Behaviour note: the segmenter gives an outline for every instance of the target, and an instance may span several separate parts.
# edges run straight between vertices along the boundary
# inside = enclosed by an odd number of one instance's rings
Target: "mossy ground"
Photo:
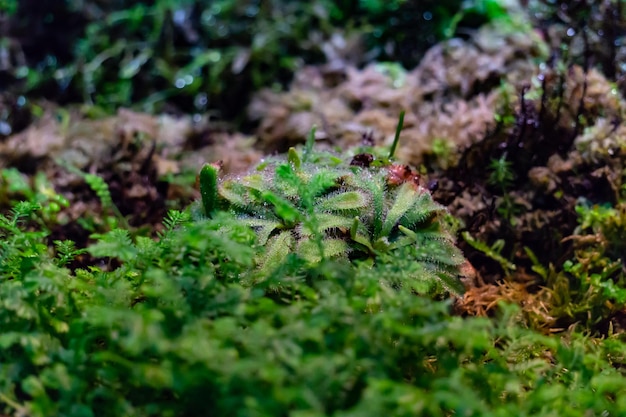
[[[46,368],[47,398],[38,389],[37,358],[14,374],[33,376],[0,401],[14,412],[26,412],[11,401],[38,398],[30,407],[46,409],[58,393],[50,388],[68,369],[77,373],[73,393],[62,401],[87,401],[85,384],[111,382],[94,402],[115,399],[116,413],[135,408],[150,416],[153,402],[179,416],[200,410],[194,391],[209,386],[213,396],[224,392],[236,402],[261,401],[251,388],[256,380],[269,402],[246,405],[246,410],[285,413],[289,410],[316,410],[322,415],[415,415],[446,415],[467,411],[467,415],[499,415],[507,410],[517,415],[550,415],[550,403],[565,416],[580,410],[623,412],[623,373],[626,320],[626,184],[625,69],[616,64],[626,56],[624,46],[606,47],[625,37],[626,7],[620,2],[537,2],[530,2],[530,9],[512,9],[505,28],[500,21],[435,44],[414,69],[380,62],[359,67],[347,59],[297,69],[289,89],[250,91],[251,103],[241,108],[238,118],[225,121],[209,115],[156,115],[121,109],[109,116],[94,106],[53,104],[12,91],[1,95],[2,121],[15,132],[0,139],[0,212],[7,214],[19,199],[41,203],[43,211],[21,226],[27,231],[49,230],[45,237],[15,238],[15,246],[45,244],[54,260],[25,254],[22,266],[5,271],[14,278],[31,267],[33,258],[54,264],[28,285],[50,285],[46,306],[67,312],[72,338],[54,329],[57,368]],[[363,268],[347,272],[334,263],[309,271],[294,257],[281,270],[284,292],[271,290],[273,281],[254,289],[228,279],[251,268],[247,230],[233,229],[227,237],[216,231],[217,223],[195,225],[177,235],[169,210],[184,208],[200,197],[194,180],[203,163],[222,160],[225,173],[242,173],[262,159],[303,143],[313,124],[317,126],[316,147],[349,152],[359,145],[388,150],[399,114],[407,112],[396,157],[418,169],[421,184],[455,217],[459,246],[468,260],[465,294],[448,304],[433,304],[408,292],[397,297],[374,288],[379,279]],[[104,346],[119,360],[137,360],[135,387],[114,388],[124,382],[124,366],[110,368],[111,374],[92,375],[81,360],[62,357],[69,340],[80,340],[80,326],[96,329],[91,350]],[[226,378],[223,392],[210,381],[193,380],[194,363],[183,356],[191,344],[208,337],[216,332],[233,346],[204,346],[226,361],[237,352],[241,370],[206,365],[197,375]],[[90,299],[97,308],[114,308],[121,319],[128,307],[133,313],[127,324],[106,323],[94,311],[83,317]],[[133,323],[154,336],[165,344],[155,346],[133,339]],[[201,240],[195,233],[205,233],[242,256],[230,258],[214,245]],[[140,252],[148,264],[171,269],[175,281],[168,282],[162,273],[132,259]],[[78,279],[65,293],[57,268],[65,267]],[[43,310],[19,318],[56,326]],[[181,372],[151,367],[150,355],[161,364],[184,364]],[[221,267],[218,272],[199,266],[199,252]],[[279,342],[287,333],[299,334],[298,326],[306,326],[313,334]],[[312,363],[334,375],[324,386]],[[274,350],[282,356],[280,368],[262,353]],[[59,300],[81,293],[72,311]],[[179,394],[190,400],[187,408],[178,408],[172,400]],[[253,373],[243,393],[236,390],[246,371]],[[215,406],[215,414],[234,410],[227,400]],[[393,316],[359,315],[355,311],[390,311]],[[303,396],[311,380],[326,387]],[[465,401],[445,397],[446,390],[464,394]],[[2,249],[5,263],[22,255]],[[200,313],[212,319],[210,332],[198,318]],[[224,288],[205,278],[213,275],[228,282]],[[168,385],[167,378],[180,378],[187,386]],[[128,295],[109,304],[107,293]],[[293,380],[286,376],[291,366],[300,369]],[[151,381],[150,372],[161,372],[162,380]],[[476,333],[471,337],[456,336],[469,328]],[[101,367],[114,359],[93,359]],[[555,385],[551,392],[542,383],[544,379]],[[70,240],[76,245],[71,248],[57,242]],[[27,295],[19,306],[32,306]],[[186,296],[178,300],[168,289]],[[97,291],[87,284],[100,281]],[[253,330],[237,336],[241,328]]]

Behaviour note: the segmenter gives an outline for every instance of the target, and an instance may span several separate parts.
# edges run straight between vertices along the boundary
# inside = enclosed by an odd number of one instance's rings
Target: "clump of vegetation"
[[[573,242],[574,256],[563,263],[563,273],[547,274],[551,314],[555,317],[562,317],[560,324],[574,322],[602,334],[612,334],[617,329],[621,329],[622,312],[626,304],[626,269],[624,269],[624,240],[626,236],[626,203],[622,202],[615,208],[608,204],[592,205],[582,198],[576,208],[579,218],[579,224],[574,234],[566,240]]]
[[[454,244],[454,231],[447,221],[447,212],[444,207],[434,201],[428,189],[420,184],[420,176],[408,166],[392,163],[388,158],[376,159],[370,152],[354,155],[348,165],[340,156],[316,152],[313,146],[315,134],[313,130],[303,151],[290,148],[287,160],[265,161],[249,175],[227,178],[218,183],[217,172],[219,168],[213,164],[205,165],[200,175],[201,192],[205,214],[211,217],[217,210],[228,210],[257,231],[259,244],[266,246],[266,252],[258,262],[261,270],[266,274],[275,271],[291,252],[313,264],[326,259],[341,259],[366,262],[380,268],[387,262],[393,262],[398,256],[409,257],[417,264],[389,278],[398,280],[395,284],[416,280],[409,286],[433,293],[449,291],[459,294],[464,290],[459,277],[464,258]],[[393,157],[402,125],[402,114],[389,158]]]
[[[537,69],[538,76],[517,87],[517,100],[508,99],[496,126],[482,140],[465,149],[458,165],[442,174],[442,186],[438,195],[466,225],[464,253],[477,266],[482,280],[466,299],[480,315],[498,307],[497,300],[509,300],[523,305],[528,324],[547,332],[557,332],[575,326],[593,335],[608,335],[621,325],[624,306],[623,228],[624,180],[624,132],[623,127],[624,99],[614,66],[616,57],[624,51],[612,48],[596,50],[595,43],[614,44],[615,30],[626,22],[621,2],[540,2],[530,2],[551,51],[551,58]]]

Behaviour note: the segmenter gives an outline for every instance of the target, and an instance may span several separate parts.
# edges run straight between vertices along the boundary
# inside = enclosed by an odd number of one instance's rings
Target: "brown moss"
[[[540,56],[546,52],[539,38],[532,33],[509,33],[487,26],[473,34],[468,40],[452,39],[432,47],[417,67],[408,72],[397,66],[371,64],[360,70],[352,66],[334,67],[307,67],[298,73],[289,91],[278,93],[267,90],[257,94],[249,108],[249,115],[260,122],[257,134],[266,151],[285,151],[287,147],[304,141],[312,124],[318,125],[318,139],[343,148],[358,145],[363,135],[369,131],[375,145],[389,145],[393,138],[399,113],[406,110],[404,126],[397,155],[401,161],[418,165],[428,160],[437,164],[437,158],[428,157],[436,140],[449,141],[451,150],[461,149],[481,139],[493,126],[501,92],[498,87],[505,81],[516,83],[535,74],[537,70],[530,58]],[[445,163],[455,162],[454,157]]]
[[[522,281],[521,277],[517,277],[516,281],[508,280],[494,284],[488,284],[468,289],[464,295],[456,301],[455,308],[459,314],[471,316],[492,316],[497,313],[500,303],[512,303],[520,306],[523,320],[530,324],[533,328],[541,330],[547,333],[562,330],[554,327],[558,319],[551,315],[551,307],[550,292],[543,290],[531,292],[528,288],[532,283]]]

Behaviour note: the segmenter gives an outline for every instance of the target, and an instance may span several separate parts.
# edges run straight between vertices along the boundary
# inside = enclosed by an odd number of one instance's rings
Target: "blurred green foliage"
[[[18,4],[17,5],[17,0],[0,0],[0,13],[6,13],[10,15],[14,14],[17,10]]]
[[[25,199],[34,205],[42,207],[39,218],[41,226],[56,224],[60,221],[57,217],[58,213],[63,209],[69,207],[69,201],[64,197],[55,192],[54,188],[43,172],[39,172],[32,177],[29,177],[19,171],[15,168],[5,168],[0,171],[0,210],[4,210],[19,201]]]
[[[296,257],[286,257],[283,267],[266,282],[252,287],[242,284],[253,270],[256,234],[232,216],[221,212],[212,219],[193,221],[187,212],[172,211],[164,221],[165,227],[158,240],[142,237],[131,238],[126,230],[118,229],[97,237],[98,241],[87,250],[94,256],[117,260],[107,271],[95,267],[71,270],[64,266],[78,251],[68,242],[57,242],[55,254],[42,243],[46,233],[23,226],[39,214],[39,206],[28,201],[16,204],[11,212],[0,218],[0,412],[13,415],[117,416],[124,415],[178,416],[384,416],[527,416],[580,415],[581,409],[590,415],[622,415],[626,410],[626,379],[623,374],[626,349],[616,335],[601,341],[575,334],[545,336],[521,327],[517,308],[504,306],[498,320],[452,316],[448,302],[438,302],[381,284],[379,271],[326,260],[312,267]]]
[[[285,0],[190,0],[120,1],[70,0],[47,3],[36,0],[22,0],[9,20],[7,37],[11,42],[2,46],[3,52],[15,58],[1,70],[19,83],[13,92],[40,95],[62,102],[72,101],[98,105],[108,110],[133,105],[152,111],[179,109],[186,112],[217,111],[220,116],[230,118],[241,114],[251,93],[261,87],[274,86],[279,88],[289,81],[294,71],[305,63],[319,63],[329,59],[338,59],[355,64],[374,59],[395,60],[407,66],[415,65],[424,50],[441,38],[453,35],[461,20],[474,27],[505,12],[487,0],[469,1],[453,0],[412,2],[404,0],[378,1],[317,0],[312,2],[300,2]]]

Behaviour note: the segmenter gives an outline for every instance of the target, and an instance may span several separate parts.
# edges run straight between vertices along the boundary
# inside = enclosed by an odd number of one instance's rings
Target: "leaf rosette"
[[[219,210],[229,211],[257,232],[257,243],[266,249],[256,260],[262,275],[274,273],[292,253],[311,264],[330,259],[345,260],[371,269],[382,276],[382,282],[397,286],[407,284],[413,291],[435,293],[462,293],[464,288],[460,280],[460,268],[466,261],[454,242],[454,233],[447,210],[433,199],[429,191],[421,185],[419,174],[406,165],[396,164],[391,161],[398,143],[404,117],[402,111],[388,158],[377,157],[369,153],[357,153],[348,162],[339,156],[328,152],[319,152],[314,149],[315,128],[311,133],[303,149],[290,148],[286,157],[274,158],[262,163],[247,176],[219,178],[220,164],[206,164],[201,170],[199,179],[205,215],[211,217]]]
[[[218,178],[219,165],[206,164],[200,175],[201,192],[206,216],[210,216],[217,210],[229,211],[256,231],[258,244],[265,248],[256,261],[262,274],[272,274],[290,254],[295,254],[308,263],[317,263],[324,259],[340,259],[382,267],[382,263],[393,262],[394,253],[412,257],[420,268],[408,268],[405,278],[431,281],[447,292],[460,293],[464,289],[459,279],[459,268],[466,261],[454,242],[454,230],[447,220],[449,215],[445,207],[434,201],[429,191],[419,183],[419,176],[410,168],[359,154],[350,161],[368,159],[368,164],[352,164],[330,153],[316,153],[309,149],[298,151],[292,148],[286,158],[277,158],[263,163],[247,175]],[[399,177],[398,170],[403,170],[405,174]]]

